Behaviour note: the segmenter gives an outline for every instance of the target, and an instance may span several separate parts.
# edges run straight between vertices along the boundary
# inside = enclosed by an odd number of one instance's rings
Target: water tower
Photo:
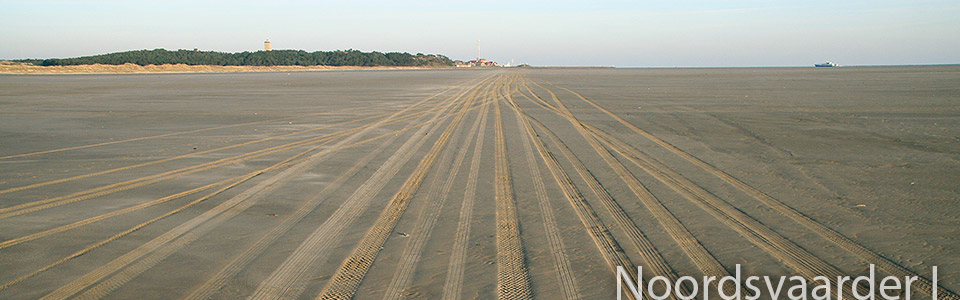
[[[267,40],[264,43],[264,51],[271,51],[272,49],[271,43],[269,39],[265,39]]]

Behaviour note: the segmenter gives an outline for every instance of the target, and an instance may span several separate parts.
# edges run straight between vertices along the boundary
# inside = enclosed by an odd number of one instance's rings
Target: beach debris
[[[198,146],[194,146],[193,149],[194,150],[198,150],[199,147]]]
[[[856,207],[866,207],[866,204],[857,204]]]
[[[278,216],[276,214],[272,213],[266,215],[273,217]]]
[[[404,237],[408,237],[410,235],[407,233],[402,232],[398,232],[396,233]]]

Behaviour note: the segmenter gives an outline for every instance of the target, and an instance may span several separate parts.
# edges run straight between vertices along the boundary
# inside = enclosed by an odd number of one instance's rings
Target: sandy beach
[[[861,276],[874,264],[879,275],[917,276],[914,299],[928,299],[932,266],[937,266],[940,299],[955,299],[960,289],[960,101],[959,66],[800,68],[615,69],[598,68],[351,71],[335,68],[328,72],[243,72],[316,70],[304,67],[272,69],[189,66],[121,66],[86,71],[62,66],[55,73],[144,72],[148,74],[0,75],[0,299],[239,299],[616,299],[616,266],[644,267],[645,277],[728,276],[740,265],[746,275]],[[0,73],[31,73],[35,68],[1,65]]]

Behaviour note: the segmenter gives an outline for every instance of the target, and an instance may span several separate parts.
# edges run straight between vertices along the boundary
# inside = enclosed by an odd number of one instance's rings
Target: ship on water
[[[840,65],[836,63],[830,61],[826,61],[826,62],[818,64],[815,64],[815,67],[839,67]]]

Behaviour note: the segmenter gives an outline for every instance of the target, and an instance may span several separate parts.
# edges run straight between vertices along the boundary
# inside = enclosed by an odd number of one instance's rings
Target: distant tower
[[[271,43],[269,39],[265,39],[267,40],[264,43],[264,51],[271,51],[272,49]]]
[[[480,45],[480,41],[478,38],[477,43],[477,60],[479,61],[481,58]]]

